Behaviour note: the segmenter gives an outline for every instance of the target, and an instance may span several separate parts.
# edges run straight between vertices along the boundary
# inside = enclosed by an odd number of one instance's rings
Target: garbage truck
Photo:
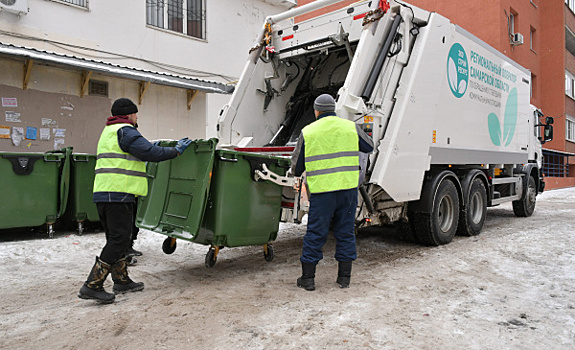
[[[339,1],[319,0],[266,19],[260,35],[251,49],[240,79],[230,100],[221,110],[217,126],[218,138],[221,146],[266,150],[294,146],[304,126],[314,121],[313,102],[318,95],[328,93],[336,97],[336,114],[360,125],[374,140],[376,150],[370,155],[360,154],[360,178],[356,224],[358,228],[374,225],[399,225],[410,239],[426,245],[448,244],[456,234],[472,236],[481,233],[488,208],[510,201],[516,217],[528,217],[534,212],[537,196],[545,187],[542,169],[542,143],[552,139],[552,119],[530,104],[531,76],[529,71],[440,14],[426,11],[401,1],[360,1],[348,7],[297,23],[292,20],[295,16],[330,5]],[[256,174],[283,186],[282,221],[298,222],[307,211],[305,185],[297,186],[293,178],[277,175],[267,169]]]

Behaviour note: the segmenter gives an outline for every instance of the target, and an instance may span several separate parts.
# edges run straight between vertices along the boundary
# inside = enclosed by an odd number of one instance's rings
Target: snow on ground
[[[206,268],[203,261],[208,247],[180,240],[175,254],[167,255],[160,250],[164,235],[145,230],[135,247],[144,252],[137,265],[130,268],[130,277],[147,285],[143,292],[117,296],[115,304],[103,305],[75,297],[105,240],[103,233],[89,233],[79,236],[72,232],[57,232],[55,239],[47,239],[45,234],[2,230],[0,240],[0,296],[0,349],[190,349],[203,348],[226,349],[562,349],[575,349],[575,188],[544,192],[539,196],[536,211],[531,218],[515,218],[510,205],[490,208],[483,232],[477,237],[456,237],[451,244],[439,247],[425,247],[400,240],[389,230],[367,230],[358,235],[358,259],[354,264],[351,288],[339,289],[335,283],[337,265],[333,258],[334,242],[331,238],[324,248],[325,258],[317,268],[316,291],[308,292],[296,287],[295,281],[301,272],[299,258],[305,225],[281,224],[273,262],[264,262],[261,247],[223,248],[213,269]],[[105,286],[110,292],[112,285],[109,280]]]

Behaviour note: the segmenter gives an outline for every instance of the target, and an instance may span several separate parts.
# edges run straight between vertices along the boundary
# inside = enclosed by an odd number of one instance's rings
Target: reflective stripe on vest
[[[97,158],[95,170],[94,192],[111,192],[128,193],[140,196],[146,196],[148,190],[146,174],[146,167],[145,163],[132,155],[123,151],[119,146],[117,133],[120,128],[127,126],[132,126],[129,124],[113,124],[105,127],[98,143],[97,150]]]
[[[359,141],[356,129],[355,123],[335,116],[326,116],[303,128],[302,132],[305,144],[305,166],[308,185],[311,193],[321,193],[349,189],[357,187],[359,178]]]

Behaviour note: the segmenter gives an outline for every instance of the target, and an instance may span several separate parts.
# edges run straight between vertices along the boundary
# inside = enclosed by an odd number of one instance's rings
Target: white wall
[[[74,151],[94,154],[100,133],[104,126],[114,100],[119,97],[126,97],[138,104],[139,81],[116,78],[94,74],[91,79],[108,82],[109,98],[90,96],[79,97],[81,72],[52,67],[35,65],[32,70],[28,90],[22,90],[23,72],[23,62],[0,58],[0,98],[18,98],[18,107],[0,107],[0,126],[17,127],[25,127],[43,128],[42,119],[47,118],[54,122],[51,128],[66,129],[64,143],[55,147],[53,136],[49,141],[27,140],[16,146],[11,139],[0,139],[0,151],[11,152],[43,152],[57,148],[72,146]],[[206,137],[206,94],[199,91],[189,111],[187,107],[186,90],[159,85],[151,84],[138,108],[139,130],[148,140],[161,139],[176,139],[187,137],[194,139]],[[19,113],[21,121],[17,122],[8,121],[4,114],[9,111]],[[231,95],[215,95],[227,98]]]
[[[91,0],[88,10],[49,0],[28,0],[29,13],[19,16],[0,10],[0,42],[82,57],[125,66],[189,76],[203,80],[227,83],[238,79],[247,59],[249,50],[260,31],[265,17],[284,11],[293,5],[293,0],[206,0],[206,39],[202,40],[146,25],[146,0]],[[109,98],[88,96],[79,99],[81,72],[73,69],[48,67],[36,64],[32,69],[28,90],[17,91],[13,88],[22,89],[23,71],[23,59],[3,56],[0,60],[0,95],[4,97],[19,96],[22,104],[16,112],[22,112],[22,122],[17,124],[2,120],[0,125],[41,127],[40,120],[53,114],[59,128],[68,128],[65,146],[75,146],[75,151],[95,153],[97,140],[115,98],[126,97],[138,104],[139,82],[121,78],[93,74],[91,79],[106,81],[109,85]],[[206,94],[198,92],[191,109],[187,109],[186,90],[151,83],[146,93],[138,112],[141,133],[148,139],[178,139],[182,137],[203,138],[216,137],[217,120],[221,107],[229,101],[231,95]],[[52,142],[26,142],[15,148],[8,139],[1,139],[0,150],[21,152],[45,151],[53,148]],[[78,107],[66,119],[57,113],[61,99],[73,99]],[[52,113],[39,108],[36,100],[49,105]]]
[[[194,73],[199,79],[221,81],[217,73],[235,78],[239,77],[250,48],[261,29],[265,17],[287,10],[289,3],[275,6],[264,0],[206,0],[206,39],[202,40],[156,28],[146,25],[146,0],[98,1],[89,1],[89,11],[52,1],[42,0],[29,0],[29,13],[20,17],[4,11],[0,12],[0,41],[52,51],[76,55],[108,62],[158,71],[165,71],[165,64],[206,72],[207,74]],[[54,41],[112,53],[108,54],[75,48],[65,45],[54,43]],[[5,32],[20,33],[29,37],[18,38]],[[175,69],[181,74],[187,71]],[[118,57],[122,55],[134,58]]]

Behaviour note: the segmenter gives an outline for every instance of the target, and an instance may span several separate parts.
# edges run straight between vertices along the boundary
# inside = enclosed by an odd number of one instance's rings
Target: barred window
[[[190,36],[203,39],[205,38],[205,9],[204,0],[146,0],[147,24],[153,26],[184,34]]]
[[[52,0],[52,1],[65,3],[74,5],[85,8],[89,8],[88,7],[89,0]]]

